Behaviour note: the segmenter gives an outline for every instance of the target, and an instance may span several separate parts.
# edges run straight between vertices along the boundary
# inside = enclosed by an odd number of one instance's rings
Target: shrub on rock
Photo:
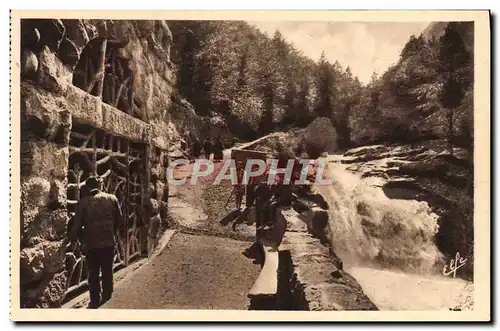
[[[314,120],[307,128],[304,135],[303,140],[304,148],[309,157],[314,158],[318,158],[323,152],[331,153],[335,152],[337,148],[337,139],[338,135],[335,129],[328,118],[321,117]]]

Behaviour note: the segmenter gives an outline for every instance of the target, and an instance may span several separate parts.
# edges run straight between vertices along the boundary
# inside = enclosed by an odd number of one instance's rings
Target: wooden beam
[[[87,86],[88,82],[88,56],[87,58],[83,60],[84,64],[84,67],[82,75],[83,85],[85,87]]]
[[[135,77],[133,73],[131,73],[127,96],[127,113],[131,114],[133,110],[133,91],[134,81]]]
[[[75,132],[70,132],[70,135],[73,137],[80,139],[86,140],[88,137],[88,135],[83,134]]]
[[[109,139],[108,143],[109,142],[108,148],[111,152],[113,149],[113,145],[114,135],[110,134]]]
[[[116,86],[116,76],[113,74],[111,74],[110,81],[110,88],[109,86],[110,94],[110,103],[111,105],[114,101],[116,97],[115,98],[116,92],[115,94]]]
[[[100,59],[98,72],[96,74],[96,78],[94,79],[98,80],[97,96],[102,98],[103,86],[105,74],[105,63],[106,55],[107,43],[107,39],[104,39],[101,45],[100,52]]]
[[[103,131],[100,136],[101,136],[101,139],[98,140],[98,147],[101,148],[105,149],[106,147],[106,141],[107,137],[106,132]]]
[[[116,76],[116,52],[112,52],[111,66],[113,75]]]
[[[124,93],[122,93],[121,101],[123,106],[122,108],[118,108],[122,110],[126,113],[133,116],[134,114],[133,110],[132,112],[131,109],[130,104],[128,98],[128,93],[130,90],[130,88],[126,87],[124,89]],[[117,104],[118,106],[118,103]]]
[[[130,77],[128,77],[120,86],[117,93],[116,97],[114,100],[113,106],[116,108],[117,108],[119,102],[123,92],[130,79]],[[129,112],[127,111],[126,111],[127,113]]]
[[[117,65],[118,73],[117,77],[121,80],[125,79],[124,78],[124,70],[119,57],[118,59],[117,57],[116,61]]]
[[[96,148],[97,149],[91,148],[81,148],[77,147],[69,146],[69,149],[70,153],[78,153],[86,155],[84,154],[96,153],[96,155],[100,155],[104,154],[105,155],[109,155],[115,157],[120,157],[124,158],[128,155],[127,154],[122,152],[118,152],[110,151],[106,149]]]
[[[141,190],[142,190],[141,212],[142,216],[148,218],[144,220],[144,224],[149,224],[149,216],[146,212],[142,206],[146,206],[150,197],[149,184],[151,180],[151,145],[147,144],[144,147],[144,156],[143,160],[144,174],[144,179],[142,182],[142,186]]]
[[[92,138],[93,134],[93,132],[89,133],[91,134],[88,134],[87,138],[85,140],[82,144],[81,147],[83,148],[87,147],[89,143]]]
[[[124,218],[126,223],[125,226],[125,241],[124,245],[125,249],[125,265],[128,265],[129,259],[129,247],[128,222],[129,210],[130,194],[130,190],[129,186],[130,180],[130,169],[128,166],[129,162],[127,162],[126,174],[125,185],[125,209],[123,212]],[[128,141],[125,141],[125,152],[127,156],[127,160],[129,156],[130,147]]]
[[[101,159],[96,161],[96,165],[98,166],[104,164],[109,161],[113,157],[110,155],[109,155],[105,156],[105,157]]]
[[[68,185],[68,188],[80,188],[84,186],[85,184],[85,182],[80,182],[82,183],[70,183],[66,184]]]
[[[86,148],[87,152],[80,152],[81,148],[77,148],[70,146],[69,148],[70,154],[70,158],[72,153],[78,153],[82,155],[83,159],[89,168],[91,169],[93,168],[93,164],[92,163],[89,159],[87,154],[93,152],[93,149],[91,148]]]
[[[123,163],[122,163],[118,160],[116,158],[112,158],[112,162],[118,167],[122,170],[127,168],[127,165]]]
[[[105,64],[110,62],[110,60],[112,57],[114,53],[114,49],[112,47],[108,47],[110,48],[107,48],[107,55],[105,60]],[[108,44],[107,46],[109,46],[109,41]]]
[[[92,58],[89,56],[87,57],[88,69],[88,84],[86,87],[86,91],[89,93],[91,93],[93,88],[94,88],[96,82],[95,75],[95,70],[92,62]]]
[[[92,148],[93,150],[92,155],[93,173],[95,175],[97,175],[97,145],[96,147],[97,132],[95,129],[92,134]]]
[[[108,169],[104,174],[100,175],[101,179],[103,180],[107,178],[107,177],[111,175],[112,170],[110,169]]]
[[[114,95],[113,97],[114,92],[112,86],[111,88],[113,79],[112,74],[108,73],[105,78],[103,90],[103,94],[102,98],[103,102],[105,102],[109,104],[112,102]]]

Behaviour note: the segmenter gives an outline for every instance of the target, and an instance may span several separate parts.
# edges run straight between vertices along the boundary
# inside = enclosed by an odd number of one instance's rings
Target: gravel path
[[[138,309],[248,309],[249,300],[246,296],[258,275],[261,266],[253,264],[251,260],[244,257],[241,253],[250,244],[231,239],[208,236],[192,235],[181,233],[175,233],[165,249],[153,260],[117,285],[112,299],[101,308]]]

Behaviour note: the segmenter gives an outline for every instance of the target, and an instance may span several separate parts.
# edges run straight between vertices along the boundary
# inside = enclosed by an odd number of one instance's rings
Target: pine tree
[[[401,53],[401,57],[403,60],[409,57],[418,53],[425,43],[425,40],[422,34],[417,38],[415,35],[411,35],[409,40],[406,44]]]
[[[246,72],[248,64],[249,52],[249,45],[247,44],[243,53],[241,56],[238,71],[239,76],[238,77],[238,82],[237,82],[239,89],[243,88],[247,85]]]
[[[449,23],[445,30],[444,35],[440,38],[439,59],[439,70],[443,78],[443,86],[440,95],[440,100],[441,104],[448,112],[447,120],[448,142],[450,154],[453,154],[453,113],[456,108],[459,107],[464,97],[465,93],[471,82],[468,72],[470,72],[469,64],[470,60],[470,55],[466,48],[461,36],[457,30],[458,26],[457,23]]]
[[[319,117],[323,117],[332,118],[333,104],[333,99],[332,90],[335,84],[334,80],[334,76],[331,64],[327,60],[324,52],[322,52],[318,65],[316,82],[317,94],[317,99],[315,109],[316,112]]]
[[[339,104],[337,107],[338,111],[336,123],[336,128],[339,136],[338,140],[340,148],[345,148],[350,146],[351,142],[350,136],[351,134],[349,126],[349,121],[353,108],[359,101],[361,97],[361,85],[359,81],[353,77],[351,70],[348,65],[345,71],[341,74],[341,78],[339,86],[339,95],[338,100]]]

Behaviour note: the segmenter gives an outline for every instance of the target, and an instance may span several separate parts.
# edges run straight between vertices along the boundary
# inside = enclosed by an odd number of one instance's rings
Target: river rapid
[[[461,279],[443,275],[443,267],[449,262],[444,260],[433,240],[438,228],[438,217],[425,202],[410,200],[388,199],[382,190],[383,178],[371,177],[363,178],[358,174],[346,170],[346,165],[340,163],[342,155],[329,155],[326,176],[334,181],[332,185],[317,186],[316,190],[321,193],[329,204],[329,219],[330,238],[334,251],[344,262],[344,267],[360,284],[364,291],[381,310],[427,310],[472,309],[473,293],[473,283]]]

